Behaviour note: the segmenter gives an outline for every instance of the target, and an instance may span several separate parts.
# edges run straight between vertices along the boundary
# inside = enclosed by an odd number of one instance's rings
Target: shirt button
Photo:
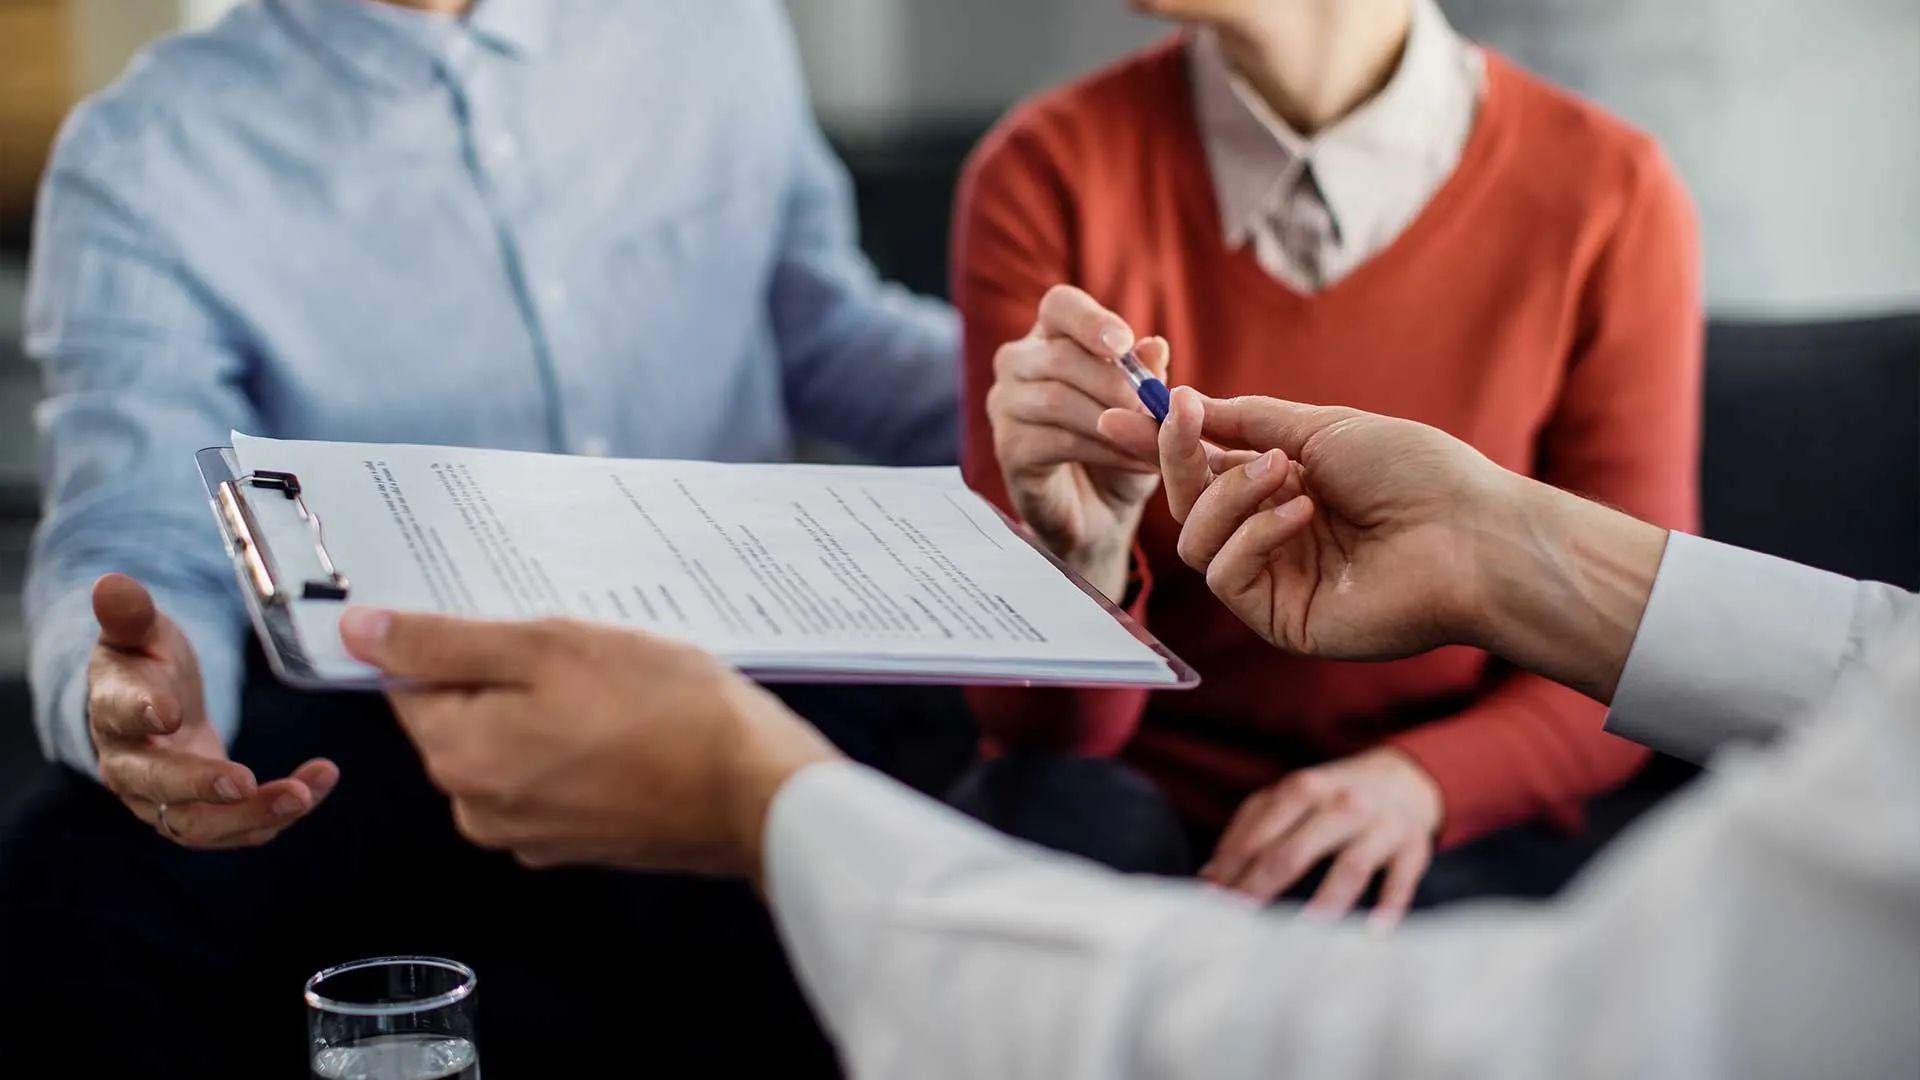
[[[583,455],[594,457],[605,457],[610,453],[611,447],[609,441],[603,436],[595,434],[583,437],[580,444],[580,450]]]

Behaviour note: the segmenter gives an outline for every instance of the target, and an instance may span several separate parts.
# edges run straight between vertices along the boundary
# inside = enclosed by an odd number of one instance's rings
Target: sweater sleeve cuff
[[[1146,622],[1146,613],[1154,582],[1152,570],[1143,547],[1136,537],[1131,552],[1127,587],[1119,605],[1134,620],[1144,626]]]
[[[1585,800],[1631,776],[1647,760],[1645,749],[1601,733],[1599,705],[1567,688],[1518,674],[1494,694],[1447,718],[1397,733],[1381,743],[1407,755],[1434,780],[1441,796],[1444,818],[1435,839],[1437,849],[1451,848],[1529,819],[1543,819],[1564,830],[1577,830],[1583,826]],[[1550,729],[1559,721],[1572,721],[1577,738],[1552,738]],[[1526,763],[1560,759],[1562,767],[1541,774],[1528,770]],[[1547,737],[1543,744],[1534,744],[1534,737]]]
[[[1441,827],[1435,838],[1435,849],[1448,849],[1498,828],[1500,824],[1484,805],[1483,793],[1488,781],[1486,762],[1475,741],[1449,729],[1451,725],[1444,721],[1413,728],[1390,737],[1382,744],[1406,755],[1432,779],[1439,791],[1443,815]]]

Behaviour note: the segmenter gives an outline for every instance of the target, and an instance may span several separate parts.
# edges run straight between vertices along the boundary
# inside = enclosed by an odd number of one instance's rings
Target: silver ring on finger
[[[157,805],[157,826],[162,835],[173,842],[180,842],[182,838],[178,832],[172,826],[168,818],[168,804],[160,801]]]

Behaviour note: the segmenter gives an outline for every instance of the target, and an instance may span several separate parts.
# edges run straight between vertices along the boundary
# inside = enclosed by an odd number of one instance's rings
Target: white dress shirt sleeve
[[[1858,663],[1877,639],[1886,636],[1899,608],[1916,602],[1914,597],[1892,587],[1852,579],[1681,533],[1672,533],[1606,721],[1609,731],[1666,753],[1699,762],[1728,742],[1768,742],[1787,726],[1816,717],[1846,665]]]
[[[1762,752],[1734,751],[1712,774],[1607,853],[1565,902],[1550,906],[1477,904],[1417,918],[1391,937],[1256,908],[1185,883],[1128,877],[1008,840],[857,765],[816,765],[788,783],[771,808],[766,844],[768,894],[797,972],[856,1077],[1190,1077],[1887,1076],[1920,1059],[1920,746],[1920,613],[1903,593],[1853,592],[1838,632],[1846,643],[1809,650],[1809,656],[1849,656],[1863,622],[1880,627],[1877,667],[1750,654],[1754,669],[1794,664],[1819,686],[1768,685],[1780,700],[1825,700],[1829,714]],[[1683,610],[1724,599],[1668,585],[1668,598]]]

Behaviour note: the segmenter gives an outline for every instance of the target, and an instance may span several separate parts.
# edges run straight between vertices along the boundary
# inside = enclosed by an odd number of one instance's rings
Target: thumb
[[[473,686],[521,683],[528,677],[536,659],[550,649],[551,637],[540,624],[483,621],[424,614],[405,614],[356,606],[344,612],[339,623],[342,640],[351,655],[380,669],[386,675],[434,683]]]
[[[1163,337],[1155,336],[1141,341],[1135,349],[1135,355],[1153,374],[1164,382],[1167,381],[1171,356],[1170,344]]]
[[[1189,512],[1214,478],[1210,467],[1208,450],[1201,439],[1200,429],[1203,395],[1185,386],[1173,390],[1168,417],[1159,430],[1158,452],[1169,509],[1175,521],[1184,523]]]
[[[1279,448],[1296,461],[1302,461],[1305,444],[1315,435],[1354,413],[1346,409],[1309,405],[1268,397],[1247,396],[1228,399],[1204,398],[1203,435],[1225,446],[1263,450]]]
[[[96,580],[91,597],[94,614],[101,628],[100,642],[112,648],[133,652],[150,650],[157,644],[160,625],[159,614],[150,594],[139,582],[123,574],[109,573]]]

